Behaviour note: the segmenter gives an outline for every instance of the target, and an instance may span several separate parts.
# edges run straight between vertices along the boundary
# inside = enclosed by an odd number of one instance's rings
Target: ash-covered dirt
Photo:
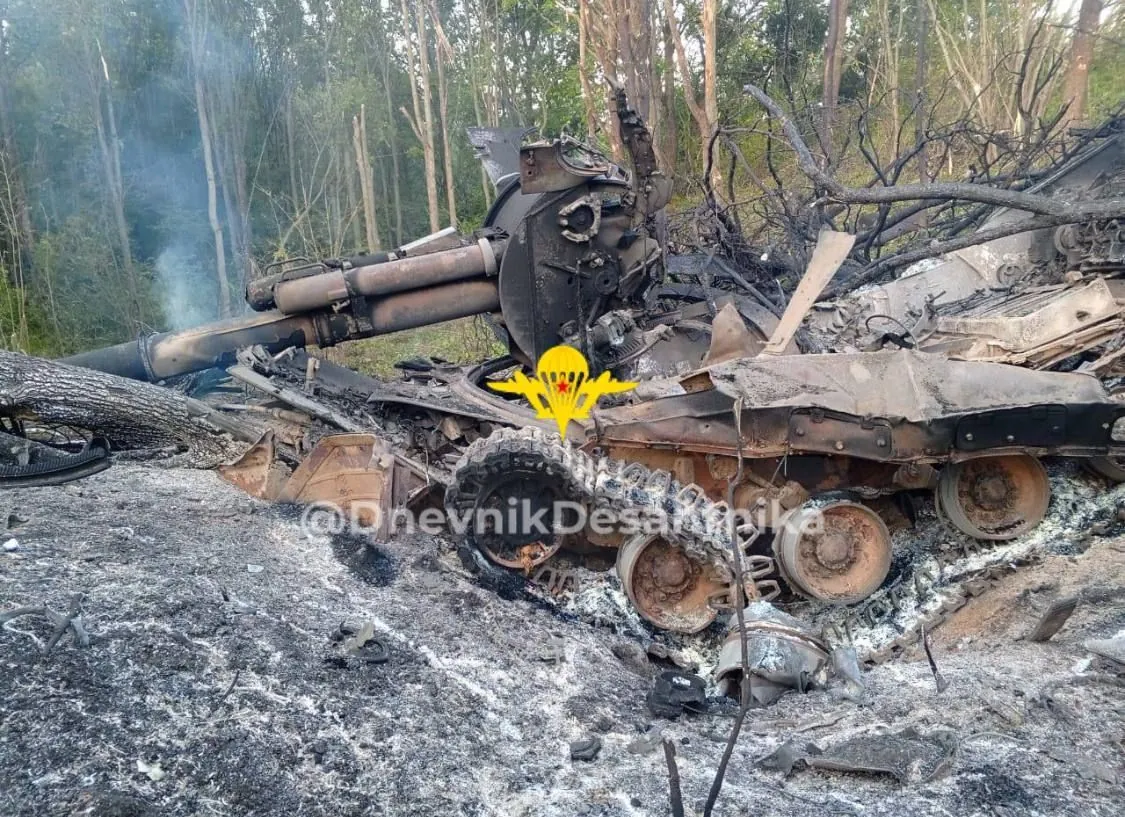
[[[92,644],[80,649],[68,636],[45,658],[35,645],[50,638],[52,626],[45,618],[21,617],[0,629],[0,816],[69,815],[669,815],[663,753],[635,745],[652,725],[676,742],[688,814],[700,814],[735,711],[727,705],[673,722],[655,719],[644,706],[653,670],[634,641],[509,593],[507,600],[472,583],[440,540],[407,537],[373,549],[360,540],[305,535],[297,512],[249,499],[211,473],[120,464],[83,484],[0,494],[8,528],[0,554],[0,611],[40,603],[65,613],[74,594],[83,594],[83,619]],[[1125,630],[1125,539],[1103,528],[1070,554],[1046,558],[964,609],[935,642],[936,659],[950,687],[939,695],[925,658],[882,666],[867,673],[867,701],[857,706],[832,689],[787,697],[772,708],[754,711],[732,759],[716,815],[1120,815],[1125,809],[1125,711],[1121,667],[1087,653],[1081,643]],[[931,783],[899,784],[891,778],[803,769],[785,778],[754,763],[789,739],[828,745],[852,736],[906,729],[954,729],[960,745],[949,773]],[[1046,645],[1021,640],[1053,597],[1084,592],[1077,613]],[[383,664],[370,644],[352,653],[333,636],[342,622],[371,623],[390,651]],[[602,738],[602,752],[591,762],[570,761],[568,742],[592,734]]]

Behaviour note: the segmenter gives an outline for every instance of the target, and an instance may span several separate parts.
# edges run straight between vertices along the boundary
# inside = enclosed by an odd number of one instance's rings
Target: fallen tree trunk
[[[0,350],[0,416],[19,421],[78,428],[104,438],[117,450],[157,449],[174,448],[183,454],[181,464],[203,468],[214,467],[239,456],[262,432],[261,427],[223,415],[201,402],[169,389],[88,369]]]

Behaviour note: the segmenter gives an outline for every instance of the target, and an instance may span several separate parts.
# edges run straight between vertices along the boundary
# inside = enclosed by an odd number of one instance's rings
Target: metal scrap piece
[[[1029,365],[1039,369],[1064,356],[1096,346],[1120,327],[1120,307],[1107,283],[1099,278],[1080,286],[1053,286],[1036,288],[1015,296],[998,294],[971,308],[936,317],[931,332],[919,337],[919,348],[964,360],[985,360]]]
[[[388,442],[370,434],[344,434],[322,438],[281,489],[276,498],[280,503],[326,505],[351,515],[352,520],[360,523],[379,539],[385,538],[390,531],[396,460]]]
[[[712,322],[711,344],[701,365],[705,366],[756,355],[764,345],[751,333],[734,303],[729,302],[719,310]],[[683,393],[682,386],[679,393]]]
[[[706,710],[706,685],[702,678],[694,674],[672,670],[661,672],[646,700],[649,710],[656,716],[674,719],[684,712],[701,712]]]
[[[1098,655],[1121,664],[1125,665],[1125,634],[1109,639],[1094,639],[1085,641],[1083,645],[1085,649]]]
[[[820,679],[828,660],[828,648],[822,641],[809,633],[799,620],[779,610],[767,602],[759,601],[747,606],[743,615],[748,666],[751,674],[751,696],[757,705],[764,706],[774,702],[789,689],[804,690],[813,679]],[[736,695],[740,687],[743,672],[742,653],[737,620],[724,641],[716,671],[716,682],[725,695]]]
[[[659,728],[653,727],[643,734],[637,737],[626,746],[626,750],[633,754],[644,755],[649,754],[663,744],[663,733]]]
[[[272,430],[267,430],[258,441],[245,451],[237,460],[219,466],[217,470],[222,478],[250,495],[261,499],[274,500],[280,494],[283,485],[289,474],[288,469],[277,461],[275,435]]]
[[[948,688],[949,684],[940,671],[934,658],[930,638],[930,631],[923,626],[921,632],[921,638],[925,654],[933,676],[935,680],[937,691],[939,694],[943,692]]]
[[[865,687],[856,649],[852,646],[843,646],[834,648],[831,654],[831,663],[834,674],[844,682],[845,686],[843,694],[847,699],[856,703],[860,703],[864,700]]]
[[[1070,596],[1055,600],[1041,618],[1028,639],[1033,642],[1046,642],[1058,632],[1066,623],[1074,612],[1079,602],[1079,596]]]
[[[765,355],[782,355],[801,325],[802,320],[847,256],[855,242],[856,236],[825,229],[821,231],[808,267],[790,301],[789,305],[769,341],[761,352]]]
[[[957,749],[956,735],[950,730],[942,730],[923,736],[910,728],[896,734],[859,736],[826,748],[819,754],[805,757],[805,762],[811,767],[827,770],[890,774],[900,782],[928,782],[948,770]]]
[[[342,414],[294,389],[281,385],[262,375],[245,365],[240,364],[228,368],[227,372],[233,377],[302,411],[349,432],[359,432],[363,430],[359,424]]]
[[[809,757],[814,756],[820,753],[819,747],[812,743],[792,740],[784,743],[773,752],[757,761],[758,765],[767,769],[781,771],[784,776],[788,777],[799,764],[807,762]]]

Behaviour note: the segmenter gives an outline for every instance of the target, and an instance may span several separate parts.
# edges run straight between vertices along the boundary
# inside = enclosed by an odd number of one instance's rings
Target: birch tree
[[[231,316],[231,287],[227,271],[224,233],[218,210],[218,195],[212,133],[204,75],[205,52],[209,21],[208,0],[183,0],[186,21],[189,34],[189,53],[196,109],[207,189],[207,210],[214,246],[218,292],[218,309],[220,317],[225,318]]]

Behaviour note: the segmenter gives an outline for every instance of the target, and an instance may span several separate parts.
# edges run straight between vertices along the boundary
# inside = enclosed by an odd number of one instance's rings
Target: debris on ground
[[[721,649],[715,682],[726,695],[736,696],[742,687],[744,673],[748,669],[751,675],[749,689],[754,705],[766,706],[791,690],[804,692],[816,684],[824,685],[829,655],[828,647],[796,619],[766,602],[760,601],[749,604],[743,612],[741,632],[738,619],[734,620]]]
[[[1106,639],[1094,639],[1084,642],[1085,649],[1109,660],[1125,665],[1125,633]]]
[[[956,737],[950,730],[938,730],[922,736],[912,728],[896,734],[862,736],[828,746],[805,758],[805,762],[812,768],[836,771],[890,774],[901,783],[925,783],[949,771],[958,745]]]
[[[984,208],[959,246],[875,284],[889,257],[856,274],[857,236],[825,227],[796,254],[810,260],[786,304],[717,254],[674,259],[651,219],[671,198],[647,129],[620,91],[615,97],[633,172],[571,139],[535,142],[513,153],[484,226],[469,236],[447,229],[378,256],[282,263],[246,289],[254,313],[217,326],[149,336],[54,363],[0,351],[0,483],[30,512],[4,546],[4,612],[0,700],[16,702],[0,726],[15,748],[0,769],[20,782],[12,813],[41,813],[65,781],[72,811],[107,792],[74,794],[75,780],[160,801],[169,813],[309,811],[411,803],[411,812],[605,814],[622,804],[663,802],[649,756],[662,744],[675,796],[703,790],[706,766],[745,724],[765,768],[889,774],[918,791],[888,797],[877,781],[850,782],[848,811],[943,812],[997,797],[1045,812],[1073,809],[1059,782],[1086,787],[1085,814],[1112,803],[1120,758],[1106,748],[1121,682],[1086,652],[1120,663],[1125,482],[1125,262],[1116,219],[1125,135],[1107,130],[1013,200],[1058,212],[1057,198],[1082,190],[1084,221],[1057,214],[1047,227],[1009,231],[1024,211]],[[403,363],[399,382],[377,381],[303,350],[473,315],[487,315],[510,354],[464,367],[426,358]],[[822,779],[773,786],[733,737],[718,764],[729,797],[786,814],[795,802],[824,804]],[[563,502],[583,512],[581,525],[535,530],[530,522]],[[799,130],[780,119],[806,173],[843,198],[849,191],[802,158]],[[1044,771],[1036,752],[1064,734],[1061,768]],[[396,527],[398,513],[441,519],[435,529]],[[557,763],[568,743],[571,760],[614,759],[576,772]],[[36,685],[61,691],[59,706],[34,707]],[[830,288],[840,269],[873,285]],[[795,736],[832,727],[823,748]],[[746,722],[750,708],[769,707],[778,717]],[[75,745],[57,745],[46,733],[62,726]],[[750,85],[747,90],[776,116],[775,104]],[[51,652],[65,638],[86,649]]]
[[[669,670],[659,673],[646,699],[646,703],[650,712],[655,716],[668,719],[675,719],[685,713],[697,713],[705,711],[707,707],[706,684],[698,675],[675,670]]]
[[[1036,625],[1029,637],[1032,642],[1043,642],[1047,641],[1060,631],[1069,619],[1076,609],[1079,602],[1079,596],[1071,596],[1054,601]]]
[[[496,596],[462,572],[453,540],[418,535],[394,539],[375,550],[335,534],[301,528],[299,511],[250,499],[212,473],[121,462],[78,492],[66,486],[16,490],[4,496],[27,517],[20,540],[25,557],[0,570],[2,609],[41,604],[63,611],[79,591],[89,648],[54,650],[46,661],[28,637],[0,628],[0,800],[0,814],[25,817],[128,800],[164,817],[198,815],[211,802],[220,816],[257,813],[357,814],[379,801],[386,815],[450,812],[623,817],[667,813],[668,791],[661,739],[675,741],[685,805],[701,811],[734,714],[710,684],[707,710],[673,720],[655,718],[644,703],[653,683],[614,656],[629,616],[598,622],[571,613],[568,601],[528,595]],[[1071,543],[1099,506],[1117,512],[1100,479],[1074,471],[1057,477],[1089,491],[1054,495],[1049,546],[1041,560],[999,578],[987,593],[972,598],[932,634],[944,672],[957,679],[957,694],[938,697],[921,647],[864,672],[865,704],[841,701],[834,686],[789,694],[751,715],[732,756],[717,814],[754,802],[755,810],[790,817],[808,813],[808,801],[846,801],[865,814],[930,816],[1020,807],[1054,815],[1116,815],[1121,790],[1072,760],[1056,761],[1042,747],[1056,747],[1120,773],[1121,690],[1075,667],[1091,656],[1084,642],[1113,637],[1125,624],[1125,559],[1122,532],[1098,539],[1080,554]],[[941,728],[954,731],[962,745],[946,777],[899,787],[887,776],[809,770],[778,784],[776,772],[756,768],[755,761],[790,740],[804,738],[824,747],[882,730],[894,735],[913,726],[923,736]],[[1085,589],[1101,601],[1080,604],[1063,630],[1044,644],[1018,639],[1040,618],[1042,601]],[[719,632],[668,640],[664,650],[692,655],[709,678],[724,636]],[[369,624],[394,656],[376,665],[346,656],[339,646]],[[554,632],[566,634],[567,661],[549,665],[524,646],[545,643]],[[598,761],[569,763],[569,743],[586,734],[602,739]],[[949,536],[925,507],[913,536]],[[619,594],[610,573],[591,581],[586,593]],[[165,772],[160,782],[136,770],[137,758]],[[1037,704],[1038,690],[1055,682],[1050,710]],[[24,628],[49,637],[47,619],[28,619]],[[246,563],[264,565],[271,581],[245,573]],[[327,650],[346,659],[344,667],[324,661]],[[605,733],[594,728],[603,717],[613,722]]]
[[[570,747],[570,754],[571,760],[584,761],[592,761],[597,757],[602,748],[602,741],[596,734],[571,742]]]

